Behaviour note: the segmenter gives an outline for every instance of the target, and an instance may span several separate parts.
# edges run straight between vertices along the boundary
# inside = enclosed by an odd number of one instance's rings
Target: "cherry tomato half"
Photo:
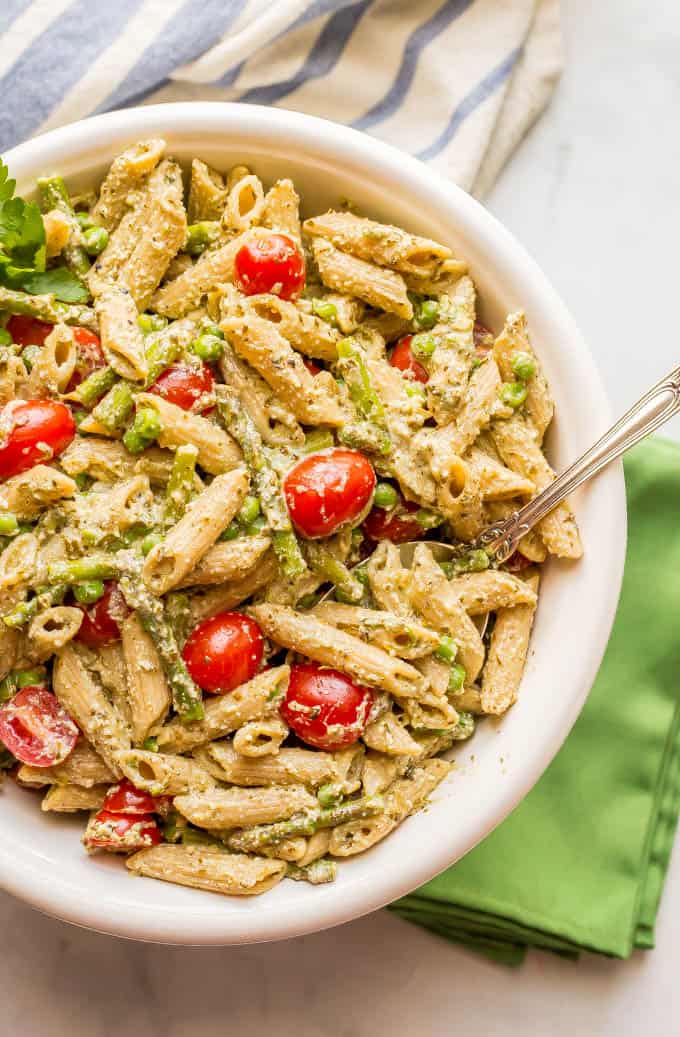
[[[161,832],[155,820],[147,815],[114,813],[102,808],[89,822],[82,841],[88,850],[105,849],[117,852],[129,852],[157,845],[163,841]]]
[[[35,345],[42,346],[48,336],[54,328],[54,324],[48,323],[29,316],[19,315],[12,315],[7,323],[7,329],[12,337],[12,341],[20,346]]]
[[[390,359],[391,365],[400,370],[406,377],[424,384],[428,382],[429,378],[429,374],[425,368],[413,355],[411,348],[412,335],[407,335],[398,340],[392,352]]]
[[[517,549],[504,563],[504,568],[513,573],[520,572],[533,564],[531,560],[527,558]]]
[[[263,657],[264,641],[260,628],[254,620],[242,614],[233,612],[222,612],[200,623],[191,633],[183,649],[183,657],[192,678],[203,690],[216,694],[225,694],[249,680],[258,672]]]
[[[113,814],[136,815],[148,815],[158,811],[168,803],[170,797],[155,797],[145,791],[137,789],[127,778],[122,780],[110,788],[106,795],[102,809]]]
[[[83,613],[83,620],[75,639],[90,647],[96,647],[115,642],[121,638],[120,625],[125,619],[130,611],[123,595],[115,581],[108,581],[105,585],[105,592],[95,603],[89,606],[83,606],[73,602],[74,606],[81,609]]]
[[[322,750],[336,750],[350,745],[357,741],[365,728],[373,700],[371,692],[368,688],[356,684],[345,674],[337,670],[324,668],[314,663],[295,664],[291,669],[288,689],[280,710],[282,716],[291,729],[306,743]]]
[[[38,767],[46,767],[62,763],[73,750],[79,735],[79,730],[75,723],[53,694],[44,686],[30,685],[21,689],[16,695],[0,708],[0,740],[13,755],[23,763]]]
[[[162,373],[148,391],[161,397],[187,411],[193,410],[201,413],[212,408],[214,404],[214,393],[215,381],[209,366],[204,363],[199,368],[179,363],[170,366]]]
[[[70,410],[65,404],[52,400],[11,401],[0,413],[0,478],[6,478],[26,471],[41,462],[49,461],[63,452],[75,436],[75,423]]]
[[[375,541],[387,539],[396,544],[422,538],[423,528],[415,517],[415,513],[419,510],[419,506],[415,503],[401,499],[395,507],[389,510],[374,507],[364,521],[362,528],[368,537]]]
[[[362,453],[349,449],[335,448],[325,452],[309,455],[293,467],[285,477],[283,485],[284,493],[291,519],[297,530],[303,537],[314,538],[329,536],[346,524],[356,522],[365,511],[371,500],[376,484],[376,477],[372,465]]]
[[[266,237],[253,240],[242,246],[236,254],[234,261],[234,281],[238,289],[246,295],[272,293],[285,300],[296,299],[305,285],[305,266],[303,257],[296,243],[286,235],[278,234],[271,234]]]

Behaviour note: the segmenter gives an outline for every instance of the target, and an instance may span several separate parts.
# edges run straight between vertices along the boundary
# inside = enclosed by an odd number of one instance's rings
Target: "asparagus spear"
[[[267,449],[263,444],[261,438],[250,417],[242,406],[237,393],[226,386],[218,386],[217,391],[217,405],[224,424],[239,444],[251,473],[254,488],[261,503],[262,510],[272,531],[272,543],[284,576],[291,581],[303,574],[307,568],[290,521],[276,473],[270,461]]]
[[[134,404],[132,389],[126,381],[120,381],[115,383],[109,391],[102,398],[93,409],[92,416],[110,432],[114,432],[124,426],[132,411]]]
[[[61,322],[71,325],[80,325],[96,332],[98,328],[96,317],[93,308],[84,305],[63,303],[56,300],[52,294],[34,295],[0,286],[0,308],[14,314],[26,315],[50,323],[57,323]]]
[[[68,221],[70,227],[69,238],[63,250],[63,255],[67,266],[81,279],[85,278],[90,268],[90,263],[87,252],[84,246],[81,227],[77,219],[65,184],[62,178],[58,176],[47,178],[39,178],[38,183],[43,211],[55,209],[62,213]]]
[[[364,423],[375,428],[363,431],[365,435],[371,430],[381,453],[388,453],[391,444],[386,429],[384,408],[372,384],[370,376],[361,348],[354,339],[346,338],[339,342],[337,348],[338,356],[337,367],[344,380],[357,413]]]
[[[62,583],[53,586],[37,588],[34,597],[18,605],[2,618],[6,626],[13,628],[18,628],[29,622],[40,611],[59,603],[65,595],[66,587]]]
[[[336,863],[325,858],[321,858],[312,862],[308,865],[301,867],[295,864],[289,863],[286,872],[286,877],[290,878],[297,881],[306,881],[312,884],[321,884],[331,882],[335,880],[337,872],[337,867]]]
[[[269,824],[258,825],[235,832],[228,838],[228,844],[231,849],[243,852],[256,852],[263,847],[297,836],[310,836],[320,829],[334,827],[349,821],[378,816],[384,812],[384,800],[379,796],[359,798],[329,809],[315,809],[296,815],[288,820]]]
[[[198,451],[194,444],[185,444],[178,447],[175,452],[172,469],[167,483],[163,519],[166,526],[172,525],[180,519],[184,513],[193,493],[195,467],[198,455]]]
[[[335,557],[329,549],[321,543],[309,540],[305,545],[305,553],[310,569],[332,583],[341,594],[352,603],[357,603],[362,599],[364,592],[364,586],[350,571],[344,563]]]

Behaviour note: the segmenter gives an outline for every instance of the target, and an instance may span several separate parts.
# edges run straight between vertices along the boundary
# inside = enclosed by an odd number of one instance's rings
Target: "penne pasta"
[[[313,254],[323,284],[332,290],[359,298],[369,305],[409,320],[413,317],[413,308],[408,296],[406,286],[400,274],[338,250],[327,240],[316,237],[313,241]]]

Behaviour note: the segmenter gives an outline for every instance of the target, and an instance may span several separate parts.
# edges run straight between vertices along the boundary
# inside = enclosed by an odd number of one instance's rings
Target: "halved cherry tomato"
[[[329,750],[341,749],[357,741],[365,728],[373,699],[369,688],[356,684],[345,674],[337,670],[324,668],[314,663],[295,664],[291,669],[288,689],[280,710],[282,716],[291,729],[306,743],[320,749]]]
[[[114,814],[137,815],[148,815],[158,811],[168,803],[169,797],[162,796],[156,797],[145,791],[137,789],[127,778],[122,780],[110,788],[106,795],[102,809]]]
[[[322,368],[318,365],[312,360],[306,357],[302,357],[303,363],[306,368],[312,375],[316,375],[322,372]]]
[[[264,639],[258,624],[251,618],[236,612],[222,612],[200,623],[191,633],[183,649],[183,657],[192,678],[203,690],[216,694],[225,694],[252,678],[259,671],[264,649]]]
[[[150,815],[126,814],[118,814],[102,808],[89,822],[82,840],[87,849],[105,849],[117,852],[129,852],[157,845],[163,841],[161,832],[155,820]]]
[[[521,572],[523,570],[531,566],[533,562],[525,556],[517,549],[506,561],[504,564],[504,568],[513,573]]]
[[[415,513],[420,509],[418,504],[400,499],[399,503],[393,508],[389,510],[374,507],[364,521],[362,527],[367,536],[376,541],[386,539],[390,540],[394,543],[401,543],[422,538],[424,529],[415,517]]]
[[[108,581],[105,585],[105,592],[95,603],[89,606],[83,606],[73,601],[74,607],[80,608],[83,613],[82,623],[75,639],[90,647],[96,647],[117,641],[121,638],[120,625],[126,618],[130,611],[123,595],[115,581]]]
[[[376,484],[376,477],[372,465],[362,453],[351,449],[336,448],[321,453],[309,455],[293,467],[285,477],[283,485],[284,493],[291,519],[297,530],[303,537],[314,538],[329,536],[342,526],[356,522],[365,511],[371,500]]]
[[[76,369],[69,384],[69,391],[95,371],[106,365],[106,361],[99,336],[85,327],[75,326],[73,330],[73,336],[76,344],[77,358]]]
[[[26,471],[41,462],[50,461],[62,453],[75,436],[75,423],[70,409],[64,404],[51,399],[10,401],[0,413],[0,478],[6,478]]]
[[[412,335],[407,335],[398,340],[392,352],[390,359],[391,365],[400,370],[406,377],[424,384],[428,382],[429,378],[429,374],[425,368],[413,355],[411,348]]]
[[[486,356],[493,346],[494,340],[493,333],[484,325],[478,321],[474,321],[473,338],[475,349],[480,356]]]
[[[199,368],[177,363],[167,368],[150,388],[149,392],[160,396],[186,411],[195,410],[201,413],[214,407],[214,397],[215,380],[208,365],[204,363]],[[196,407],[203,400],[203,405]]]
[[[288,236],[281,234],[271,234],[264,238],[255,239],[242,246],[236,254],[234,261],[234,281],[238,289],[246,295],[272,293],[285,300],[296,299],[305,285],[305,266],[303,257],[296,243]]]
[[[54,328],[54,324],[48,323],[29,316],[19,315],[12,315],[7,322],[7,329],[12,337],[12,341],[20,346],[35,345],[42,346],[48,336]]]
[[[23,688],[11,699],[0,708],[0,740],[18,760],[31,766],[46,767],[61,763],[68,757],[75,745],[79,735],[79,730],[75,723],[53,694],[44,686],[30,685]]]

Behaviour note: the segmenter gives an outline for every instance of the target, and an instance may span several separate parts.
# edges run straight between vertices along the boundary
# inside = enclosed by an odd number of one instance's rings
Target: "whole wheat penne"
[[[418,745],[392,712],[387,712],[366,727],[362,734],[362,739],[369,748],[391,756],[404,756],[411,757],[418,752]]]
[[[101,343],[107,361],[117,374],[133,381],[142,381],[147,377],[148,367],[144,349],[143,338],[137,322],[137,309],[134,298],[125,287],[114,284],[101,285],[95,298],[94,308],[99,323]]]
[[[164,752],[183,753],[234,731],[248,721],[259,718],[275,711],[286,689],[290,672],[289,666],[280,666],[262,672],[227,695],[215,698],[205,703],[204,710],[205,714],[202,720],[185,723],[175,719],[158,730],[156,736],[159,748]]]
[[[174,797],[174,807],[190,822],[203,828],[222,829],[241,827],[287,819],[300,811],[317,806],[317,798],[302,786],[289,785],[284,787],[274,786],[247,788],[212,789],[206,792],[193,792]]]
[[[276,182],[266,194],[260,220],[263,226],[279,233],[284,233],[299,242],[301,235],[301,228],[299,210],[300,199],[291,180],[284,178]]]
[[[24,764],[19,768],[17,779],[20,784],[39,786],[47,784],[72,785],[88,788],[103,784],[109,785],[115,782],[118,776],[106,763],[87,740],[80,739],[68,757],[62,763],[49,767],[31,767]]]
[[[148,393],[140,393],[137,398],[140,403],[153,409],[159,416],[162,428],[158,440],[160,446],[172,449],[188,443],[195,445],[198,450],[198,464],[211,474],[217,475],[236,467],[242,460],[240,448],[225,431],[208,419],[186,411],[159,396]]]
[[[189,195],[187,208],[189,224],[201,221],[219,220],[224,210],[228,193],[222,175],[199,159],[193,158],[191,166],[191,173]]]
[[[428,375],[427,390],[428,404],[438,424],[448,424],[455,416],[465,395],[474,356],[475,287],[470,277],[462,276],[449,291],[439,297],[439,319],[432,332],[437,345],[428,364]]]
[[[96,785],[88,788],[76,785],[53,785],[46,792],[41,803],[41,811],[46,812],[71,812],[99,810],[103,804],[109,785]]]
[[[249,476],[247,470],[241,466],[229,472],[215,477],[210,485],[190,502],[183,516],[168,532],[164,540],[155,546],[148,555],[142,569],[142,579],[155,595],[161,595],[181,583],[196,566],[221,533],[229,524],[243,502],[249,488]]]
[[[286,862],[267,858],[230,853],[225,850],[207,846],[184,846],[166,844],[139,851],[126,860],[126,867],[135,874],[208,891],[230,895],[258,895],[269,890],[283,878],[286,870]]]
[[[196,566],[176,585],[178,589],[194,586],[206,586],[240,580],[247,576],[271,546],[271,538],[265,535],[239,538],[237,540],[216,544],[206,552]]]
[[[118,225],[126,210],[130,192],[139,186],[142,181],[159,162],[165,148],[165,141],[158,139],[150,139],[133,145],[118,156],[113,162],[100,188],[99,196],[90,213],[93,221],[111,231]]]
[[[142,749],[133,749],[120,752],[115,760],[122,772],[137,788],[147,791],[153,796],[168,795],[173,796],[195,791],[202,791],[212,788],[215,784],[214,779],[197,761],[178,755],[146,751]]]
[[[121,774],[115,761],[116,753],[130,746],[130,738],[124,719],[112,705],[86,668],[76,650],[71,644],[66,644],[57,654],[53,672],[53,686],[55,694],[61,704],[71,716],[116,777]]]
[[[538,588],[539,576],[535,573],[527,579],[527,587],[534,592],[534,602],[499,609],[491,636],[488,657],[483,673],[480,698],[482,711],[496,715],[504,713],[516,700],[524,668],[535,610],[535,595]]]
[[[150,636],[144,629],[136,614],[132,612],[122,624],[121,631],[123,652],[127,674],[128,698],[133,744],[142,745],[151,730],[165,718],[171,706],[171,695],[158,653]]]
[[[522,604],[536,606],[536,594],[531,585],[511,573],[498,570],[488,569],[482,572],[463,574],[452,578],[449,583],[452,592],[456,594],[462,606],[469,615],[483,615],[490,611]]]
[[[517,378],[512,363],[521,355],[530,358],[535,370],[527,382],[527,396],[523,406],[524,411],[535,430],[540,444],[552,419],[554,411],[554,404],[538,359],[531,346],[528,335],[526,316],[520,312],[508,315],[503,329],[493,345],[493,354],[504,382],[514,382]]]
[[[272,716],[250,721],[243,725],[233,736],[233,746],[238,754],[251,758],[257,758],[278,753],[283,742],[289,733],[289,728],[282,718]]]
[[[234,609],[268,584],[278,573],[278,565],[274,551],[268,551],[251,571],[243,577],[202,593],[193,595],[190,604],[191,619],[196,624],[204,619],[219,612]]]
[[[370,644],[374,644],[392,655],[405,659],[418,659],[431,653],[439,645],[439,634],[414,619],[405,619],[390,612],[364,608],[332,602],[324,602],[314,607],[312,614],[338,628],[346,630]]]
[[[77,360],[77,351],[72,328],[64,324],[57,324],[47,337],[32,366],[26,387],[30,398],[46,398],[52,396],[59,396],[64,393],[75,372]]]
[[[302,748],[282,748],[277,754],[258,757],[245,757],[237,751],[231,740],[213,741],[197,752],[197,757],[217,779],[239,786],[298,785],[317,787],[326,783],[341,782],[345,780],[347,768],[347,758],[336,753],[326,752],[321,753]]]
[[[68,475],[49,465],[39,464],[27,471],[7,479],[0,488],[0,512],[5,509],[22,521],[29,521],[37,518],[40,513],[59,501],[72,497],[76,491],[76,483]]]
[[[243,309],[254,313],[259,317],[276,324],[278,331],[298,352],[331,363],[337,359],[337,344],[341,337],[338,331],[326,321],[316,316],[304,312],[294,304],[273,295],[259,295],[250,297]]]
[[[427,681],[410,664],[390,656],[381,649],[365,643],[358,638],[337,629],[311,615],[302,615],[289,608],[282,606],[263,604],[251,608],[250,612],[266,634],[278,643],[316,661],[342,670],[362,683],[388,691],[397,697],[405,698],[416,697],[427,690]]]
[[[44,662],[76,636],[83,620],[83,614],[80,609],[64,605],[49,607],[39,613],[31,622],[28,634],[36,661]]]
[[[253,174],[248,174],[237,181],[228,192],[226,204],[222,217],[223,225],[233,231],[242,232],[259,222],[263,212],[265,204],[264,190],[260,178]]]
[[[341,293],[356,296],[375,308],[395,314],[408,320],[413,316],[413,308],[408,296],[406,286],[400,274],[338,250],[327,240],[320,238],[313,238],[313,252],[322,282],[328,287]]]
[[[368,261],[403,272],[419,275],[432,275],[443,260],[451,257],[451,249],[437,242],[412,234],[396,226],[384,224],[347,212],[330,211],[304,221],[304,229],[307,234],[328,239],[338,248]]]

